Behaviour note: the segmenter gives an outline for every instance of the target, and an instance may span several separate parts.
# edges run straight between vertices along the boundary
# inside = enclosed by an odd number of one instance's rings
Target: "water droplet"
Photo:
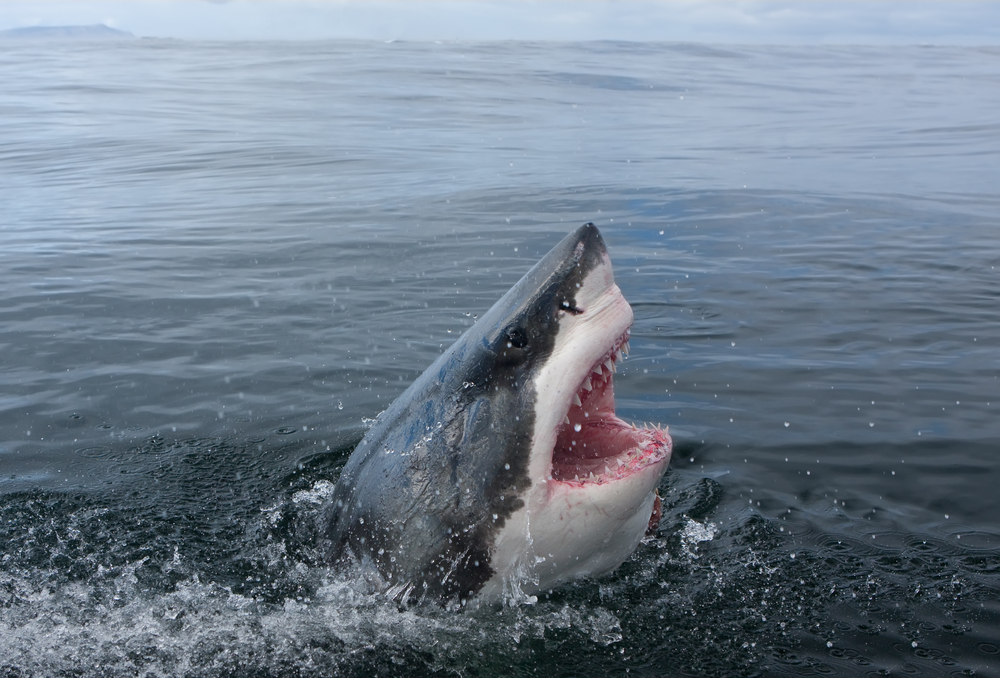
[[[576,432],[580,432],[582,429],[582,425],[578,423],[574,425],[574,429]]]

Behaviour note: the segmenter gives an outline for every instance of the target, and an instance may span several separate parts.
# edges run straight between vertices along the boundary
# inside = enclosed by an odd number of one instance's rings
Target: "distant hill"
[[[0,39],[120,39],[136,38],[132,33],[112,28],[103,24],[81,26],[77,25],[63,26],[39,26],[23,27],[0,31]]]

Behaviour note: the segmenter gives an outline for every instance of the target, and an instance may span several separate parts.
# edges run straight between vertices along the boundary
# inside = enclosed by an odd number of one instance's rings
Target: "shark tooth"
[[[592,380],[589,376],[583,383],[583,389],[587,391],[591,391],[593,388]]]
[[[610,372],[614,371],[614,364],[611,358],[609,357],[603,364],[606,369]]]
[[[574,394],[572,403],[578,407],[582,407],[582,402],[579,396],[579,394]]]

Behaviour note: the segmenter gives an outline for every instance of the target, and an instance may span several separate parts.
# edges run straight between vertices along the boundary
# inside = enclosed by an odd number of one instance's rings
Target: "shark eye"
[[[519,349],[523,348],[528,345],[528,340],[523,331],[519,328],[512,328],[507,331],[507,346]]]
[[[584,312],[583,310],[575,306],[574,304],[567,300],[563,300],[560,305],[560,310],[568,312],[573,315],[577,315]]]

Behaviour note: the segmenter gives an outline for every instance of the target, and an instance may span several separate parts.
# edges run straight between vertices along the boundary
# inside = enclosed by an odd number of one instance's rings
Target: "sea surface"
[[[0,50],[0,676],[741,676],[1000,676],[1000,48],[770,47],[609,43],[211,43],[139,40],[6,41]],[[602,228],[622,291],[635,310],[631,356],[615,379],[620,417],[669,425],[677,448],[660,488],[666,511],[658,532],[612,575],[502,606],[400,609],[350,577],[324,567],[315,547],[316,520],[344,461],[375,416],[569,230],[589,220]]]

